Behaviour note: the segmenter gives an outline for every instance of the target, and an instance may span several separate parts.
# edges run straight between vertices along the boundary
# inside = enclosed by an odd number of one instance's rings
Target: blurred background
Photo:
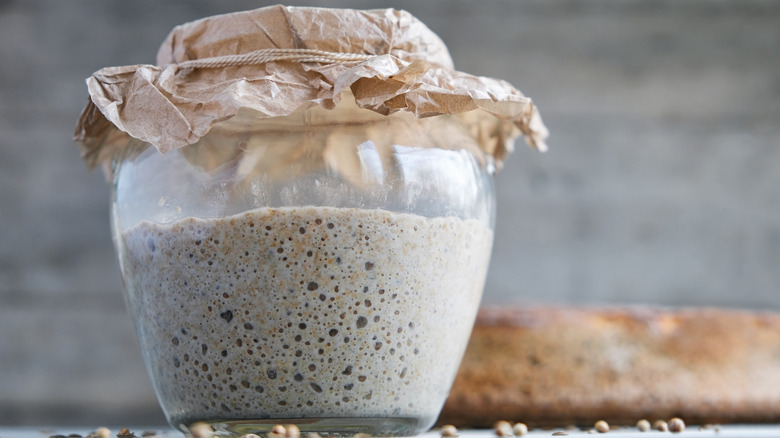
[[[534,99],[552,133],[549,154],[539,154],[520,144],[497,178],[499,205],[496,243],[485,296],[486,303],[616,305],[713,306],[780,311],[780,2],[751,0],[686,2],[655,0],[600,1],[467,1],[463,0],[313,1],[293,5],[365,8],[392,7],[407,9],[435,30],[449,46],[458,70],[508,80]],[[164,422],[143,366],[130,319],[125,312],[108,223],[109,190],[100,171],[87,172],[70,137],[87,97],[84,79],[101,67],[154,62],[157,47],[174,25],[205,16],[268,5],[267,1],[219,0],[0,0],[0,211],[0,425],[99,425],[160,424]]]

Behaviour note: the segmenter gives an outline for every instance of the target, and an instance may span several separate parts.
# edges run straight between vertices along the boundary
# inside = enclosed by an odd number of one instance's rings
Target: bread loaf
[[[537,426],[561,426],[573,424],[592,424],[601,418],[612,424],[634,424],[640,419],[668,419],[677,415],[690,423],[761,422],[780,421],[780,314],[717,309],[687,309],[675,310],[652,308],[591,309],[538,307],[534,308],[485,308],[481,310],[461,367],[439,421],[461,426],[488,427],[498,420],[520,421]]]

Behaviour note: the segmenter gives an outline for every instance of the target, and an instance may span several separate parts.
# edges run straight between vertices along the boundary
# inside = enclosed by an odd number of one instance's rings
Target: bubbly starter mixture
[[[475,220],[432,218],[374,210],[309,207],[301,208],[263,208],[223,219],[186,219],[165,225],[143,222],[122,233],[118,242],[129,305],[136,318],[140,342],[159,395],[173,424],[216,419],[254,419],[359,417],[416,418],[433,423],[446,397],[465,348],[482,293],[492,242],[492,231]]]

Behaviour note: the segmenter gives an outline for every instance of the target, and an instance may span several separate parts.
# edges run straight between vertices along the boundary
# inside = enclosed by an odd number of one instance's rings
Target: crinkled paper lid
[[[494,156],[499,163],[511,149],[515,137],[524,133],[527,143],[540,150],[546,150],[547,130],[531,100],[505,81],[469,75],[455,70],[446,47],[436,34],[407,12],[395,10],[353,10],[274,6],[265,8],[211,17],[175,27],[158,50],[157,65],[138,65],[104,68],[87,79],[90,99],[77,124],[75,137],[89,166],[107,164],[117,150],[139,141],[151,144],[164,153],[196,142],[209,132],[213,124],[234,117],[240,108],[252,108],[262,117],[280,117],[314,105],[332,108],[344,92],[352,92],[358,106],[386,115],[398,111],[407,111],[421,117],[456,113],[470,126],[484,151]],[[246,61],[246,57],[271,51],[273,56],[268,60]],[[242,55],[245,62],[229,62]],[[315,55],[320,51],[327,54],[322,60]]]

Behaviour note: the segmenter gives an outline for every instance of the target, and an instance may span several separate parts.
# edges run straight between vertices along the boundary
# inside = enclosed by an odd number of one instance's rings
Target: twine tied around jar
[[[256,65],[277,61],[316,62],[329,64],[367,60],[377,55],[370,55],[351,53],[342,53],[311,49],[282,49],[275,48],[259,50],[243,54],[221,56],[184,61],[176,65],[183,69],[214,68],[220,68],[237,66]]]

